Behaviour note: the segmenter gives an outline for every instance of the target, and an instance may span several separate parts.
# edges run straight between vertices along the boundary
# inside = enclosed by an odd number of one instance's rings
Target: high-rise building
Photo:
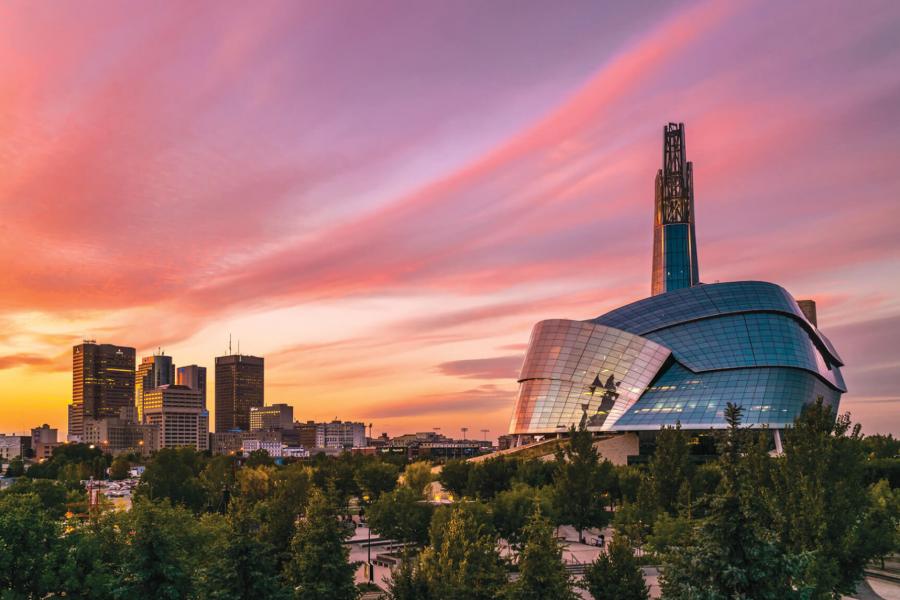
[[[135,383],[135,402],[137,407],[139,423],[143,421],[144,393],[164,385],[170,385],[175,383],[175,368],[172,357],[161,353],[143,357],[137,371]]]
[[[221,432],[238,429],[246,431],[250,430],[250,408],[264,406],[264,358],[240,354],[215,357],[215,430]]]
[[[206,367],[195,365],[187,365],[189,366],[178,367],[176,371],[176,377],[175,384],[189,387],[194,390],[201,392],[204,407],[206,407],[207,398],[206,375]]]
[[[654,220],[653,257],[651,294],[655,295],[699,284],[699,275],[695,229],[692,163],[686,161],[684,124],[669,123],[664,129],[663,160],[662,168],[657,172],[655,186],[656,190]]]
[[[273,430],[289,430],[293,428],[293,407],[287,404],[275,404],[268,406],[250,408],[250,431]]]
[[[324,447],[329,448],[341,449],[348,448],[360,448],[366,446],[366,435],[365,424],[360,422],[343,422],[335,420],[324,424],[324,434],[325,440]]]
[[[89,418],[97,419],[109,416],[118,416],[122,408],[134,406],[135,382],[135,348],[105,344],[98,344],[92,340],[73,347],[73,391],[72,402],[69,409],[69,439],[80,440],[83,433],[84,419]]]
[[[209,449],[209,432],[208,413],[203,405],[201,393],[186,386],[176,385],[163,385],[151,390],[144,392],[144,424],[157,426],[159,430],[159,448],[191,446],[200,451]]]

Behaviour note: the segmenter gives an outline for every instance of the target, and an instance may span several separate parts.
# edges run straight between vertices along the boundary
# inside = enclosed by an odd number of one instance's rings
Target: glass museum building
[[[841,394],[847,390],[839,368],[844,364],[829,340],[818,329],[814,301],[796,301],[785,289],[773,283],[750,281],[704,284],[699,281],[694,215],[692,164],[685,161],[683,124],[668,124],[664,129],[663,167],[657,172],[651,296],[587,321],[557,319],[541,321],[533,329],[519,380],[519,389],[508,433],[515,435],[557,434],[582,423],[591,431],[648,431],[679,423],[684,429],[701,430],[725,427],[724,410],[728,401],[743,406],[743,424],[780,430],[792,423],[805,405],[820,399],[837,410]]]

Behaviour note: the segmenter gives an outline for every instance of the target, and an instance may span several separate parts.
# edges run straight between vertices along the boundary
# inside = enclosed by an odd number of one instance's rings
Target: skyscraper
[[[172,357],[161,353],[143,357],[138,369],[135,384],[135,402],[137,406],[139,422],[143,422],[144,398],[145,393],[164,385],[170,385],[175,383],[175,369]]]
[[[206,377],[206,367],[195,365],[190,365],[176,368],[176,384],[188,387],[196,391],[201,392],[203,405],[206,409],[207,396]]]
[[[652,275],[651,294],[656,295],[674,290],[693,286],[699,284],[699,274],[695,228],[692,163],[686,161],[684,124],[669,123],[663,130],[663,164],[656,177]]]
[[[215,424],[216,433],[236,429],[247,431],[250,429],[250,408],[264,406],[264,358],[239,354],[216,357],[215,364]]]
[[[98,344],[92,340],[73,347],[73,388],[72,403],[69,409],[69,437],[78,440],[83,434],[84,419],[88,418],[95,419],[118,416],[123,410],[134,406],[135,383],[135,348],[105,344]]]

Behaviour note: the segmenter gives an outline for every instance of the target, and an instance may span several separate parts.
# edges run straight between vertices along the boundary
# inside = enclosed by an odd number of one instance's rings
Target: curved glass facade
[[[671,354],[669,350],[650,340],[619,330],[586,322],[563,320],[541,321],[534,327],[519,381],[520,388],[510,430],[548,433],[577,424],[585,418],[587,428],[598,431],[609,429],[637,400]]]
[[[700,285],[673,291],[638,301],[586,322],[555,320],[536,324],[520,377],[520,387],[509,433],[552,433],[584,420],[591,430],[630,430],[653,429],[679,422],[686,428],[724,428],[723,410],[727,401],[743,405],[746,423],[781,428],[793,422],[804,405],[819,398],[836,407],[846,388],[839,368],[843,363],[827,339],[807,319],[787,290],[763,281]]]

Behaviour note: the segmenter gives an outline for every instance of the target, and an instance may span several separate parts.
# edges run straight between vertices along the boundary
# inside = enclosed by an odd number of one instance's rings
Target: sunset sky
[[[849,390],[841,404],[868,433],[900,431],[900,17],[900,2],[726,2],[696,3],[565,1],[82,2],[40,3],[13,0],[0,7],[0,433],[22,432],[45,421],[64,430],[71,393],[71,348],[84,338],[136,347],[140,357],[160,347],[179,364],[212,365],[231,335],[242,352],[266,357],[266,401],[293,403],[296,419],[351,419],[374,423],[375,434],[432,430],[454,436],[506,433],[524,347],[534,322],[547,318],[587,319],[649,294],[653,180],[661,159],[661,130],[666,121],[685,122],[688,157],[693,163],[701,280],[767,279],[818,303],[820,326],[844,356]]]

